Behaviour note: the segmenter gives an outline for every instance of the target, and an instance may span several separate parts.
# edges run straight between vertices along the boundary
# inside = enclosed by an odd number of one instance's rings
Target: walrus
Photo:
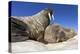
[[[45,30],[44,40],[48,43],[57,43],[65,41],[75,36],[76,35],[76,31],[75,33],[74,30],[62,27],[60,25],[56,24],[50,24],[50,26],[49,24]]]
[[[41,42],[46,43],[46,41],[44,39],[44,32],[46,28],[50,23],[51,18],[52,16],[52,12],[54,11],[50,10],[52,9],[46,8],[37,13],[31,16],[21,17],[12,16],[12,18],[16,18],[21,21],[25,23],[29,28],[30,34],[29,39],[35,40]],[[25,33],[27,30],[29,29],[25,30]],[[27,27],[26,26],[26,28],[27,28]]]

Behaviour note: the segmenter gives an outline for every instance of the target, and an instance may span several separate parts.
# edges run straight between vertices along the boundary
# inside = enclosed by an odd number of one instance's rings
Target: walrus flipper
[[[26,26],[28,25],[23,22],[15,18],[11,18],[13,17],[9,18],[10,23],[11,27],[10,25],[11,28],[9,30],[11,33],[10,37],[11,37],[9,41],[10,42],[18,42],[23,41],[28,39],[29,34],[30,33],[29,28],[30,27]],[[26,32],[27,30],[28,32],[28,33]]]

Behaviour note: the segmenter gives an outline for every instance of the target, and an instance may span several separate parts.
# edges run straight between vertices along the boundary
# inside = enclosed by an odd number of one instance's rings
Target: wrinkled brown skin
[[[28,21],[27,22],[27,24],[30,26],[31,30],[31,34],[30,38],[43,43],[47,43],[44,39],[44,32],[47,26],[49,25],[50,21],[48,14],[49,13],[52,11],[48,9],[45,9],[41,11],[35,15],[30,18],[30,21],[29,19],[25,21],[24,22]],[[52,13],[51,14],[52,16]],[[34,20],[33,21],[33,19],[34,19]]]
[[[17,17],[13,17],[13,18],[17,18],[19,20],[15,20],[15,21],[16,25],[20,25],[16,27],[15,25],[14,27],[15,24],[12,24],[13,30],[11,29],[12,30],[12,34],[14,33],[19,36],[13,36],[15,35],[10,36],[13,37],[10,39],[14,39],[11,41],[15,42],[20,41],[18,42],[30,39],[33,40],[41,42],[46,44],[49,43],[56,43],[60,42],[65,41],[75,36],[75,34],[76,34],[73,30],[64,28],[59,25],[55,25],[55,24],[50,25],[50,19],[48,15],[49,12],[52,16],[52,10],[48,9],[45,9],[41,11],[36,14],[31,16],[21,17],[22,18]]]
[[[30,19],[25,20],[27,19],[23,20],[30,28],[31,34],[30,39],[32,39],[43,43],[47,43],[44,39],[44,32],[46,28],[50,23],[50,19],[49,18],[48,13],[51,13],[51,15],[53,14],[50,12],[53,12],[49,9],[45,9],[36,14],[30,17],[28,18]]]
[[[51,25],[50,25],[46,28],[45,33],[44,40],[49,43],[56,43],[65,41],[75,36],[76,34],[73,30],[69,29],[66,29],[65,27],[65,29],[59,25],[53,24]]]
[[[47,7],[46,9],[42,10],[36,14],[31,16],[27,16],[23,19],[19,18],[17,19],[20,20],[27,24],[27,26],[28,26],[31,33],[30,34],[29,39],[35,40],[43,43],[46,43],[44,39],[44,32],[46,28],[50,23],[50,20],[48,14],[49,12],[52,16],[52,10],[48,9]],[[16,18],[18,17],[14,17],[12,18]],[[26,28],[27,28],[27,27],[26,26]]]

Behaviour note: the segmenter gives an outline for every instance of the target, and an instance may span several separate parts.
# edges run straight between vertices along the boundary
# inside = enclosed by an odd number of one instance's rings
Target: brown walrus
[[[37,41],[44,42],[46,43],[44,39],[44,32],[46,28],[50,23],[50,21],[52,14],[52,10],[47,8],[43,10],[42,10],[36,14],[35,14],[31,16],[22,17],[18,17],[14,16],[16,17],[13,16],[13,18],[16,18],[21,21],[25,23],[29,28],[30,34],[29,39],[32,39]],[[27,30],[24,32],[28,32],[28,28]],[[27,28],[27,27],[26,26],[26,28]]]
[[[75,30],[64,28],[57,24],[53,24],[51,25],[50,25],[46,28],[45,33],[44,40],[49,43],[56,43],[65,41],[75,36],[77,34],[73,31]]]

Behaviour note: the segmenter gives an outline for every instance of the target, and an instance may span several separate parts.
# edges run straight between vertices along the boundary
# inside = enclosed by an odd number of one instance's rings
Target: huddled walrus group
[[[44,9],[37,13],[31,16],[20,17],[14,16],[9,17],[10,21],[9,19],[10,23],[11,27],[10,25],[11,28],[9,29],[10,33],[11,33],[9,37],[11,37],[9,41],[10,42],[19,42],[27,40],[31,40],[29,39],[37,41],[44,43],[56,43],[60,42],[65,41],[75,36],[76,34],[76,32],[74,30],[65,28],[60,26],[61,25],[56,24],[52,23],[54,24],[50,24],[50,21],[52,17],[53,11],[51,9],[45,8],[47,9]]]

